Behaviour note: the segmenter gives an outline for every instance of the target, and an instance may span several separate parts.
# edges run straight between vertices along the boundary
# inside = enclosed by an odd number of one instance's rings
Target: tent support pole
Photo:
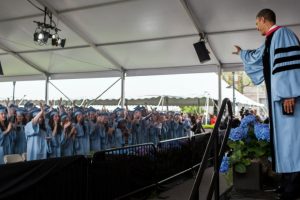
[[[117,80],[112,84],[98,96],[89,103],[87,107],[89,107],[91,105],[97,100],[105,93],[118,82],[121,78],[120,78]]]
[[[166,110],[168,113],[169,109],[169,100],[167,95],[166,97]]]
[[[49,77],[50,76],[46,75],[45,86],[45,103],[48,104],[49,102]]]
[[[16,81],[13,81],[13,92],[12,101],[14,105],[15,103],[15,91]]]
[[[48,82],[63,95],[72,103],[72,100],[66,95],[56,86],[50,81]]]
[[[233,112],[233,116],[235,116],[235,101],[236,103],[235,94],[235,73],[233,70],[232,75],[232,84],[233,98],[232,102]]]
[[[209,93],[205,94],[207,95],[206,98],[206,113],[205,124],[208,124],[209,110]]]
[[[200,108],[200,98],[197,98],[197,106],[198,108],[197,107],[198,110],[199,115],[201,111]]]
[[[125,104],[125,78],[126,74],[125,71],[122,71],[121,82],[121,108],[124,108]]]
[[[218,112],[221,110],[219,110],[222,103],[222,84],[221,86],[222,82],[222,70],[221,66],[218,66],[218,104],[217,108]]]
[[[164,108],[164,96],[162,96],[161,111],[162,110],[163,112]]]
[[[161,96],[157,106],[158,108],[160,106],[163,98],[163,96]]]

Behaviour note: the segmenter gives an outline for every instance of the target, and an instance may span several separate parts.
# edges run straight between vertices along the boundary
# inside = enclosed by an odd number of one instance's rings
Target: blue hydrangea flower
[[[247,131],[246,133],[244,132],[248,130],[241,127],[236,127],[238,128],[232,128],[230,133],[229,135],[229,139],[233,141],[238,141],[243,139],[247,135]]]
[[[249,131],[248,127],[249,126],[245,127],[240,127],[242,130],[243,138],[247,138],[248,134],[248,129]]]
[[[240,127],[248,127],[249,124],[255,124],[256,120],[256,117],[254,115],[250,114],[246,116],[241,120],[241,122]]]
[[[226,154],[222,159],[221,166],[220,167],[220,171],[221,173],[225,173],[228,172],[229,168],[229,156],[228,158]]]
[[[254,132],[257,139],[260,140],[265,140],[269,142],[270,142],[270,135],[269,124],[255,124],[254,128]]]

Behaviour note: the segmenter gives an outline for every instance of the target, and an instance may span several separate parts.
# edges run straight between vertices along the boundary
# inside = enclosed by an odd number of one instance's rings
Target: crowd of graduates
[[[22,107],[7,103],[6,107],[0,104],[0,164],[2,164],[4,156],[10,154],[22,154],[26,153],[27,160],[34,160],[65,156],[80,155],[88,155],[92,152],[132,145],[147,143],[152,143],[156,146],[159,141],[181,137],[190,136],[193,132],[198,133],[204,131],[200,119],[177,112],[160,112],[153,110],[148,110],[146,106],[136,106],[132,111],[127,108],[118,108],[110,112],[104,108],[100,110],[92,107],[79,107],[77,106],[67,107],[59,103],[57,107],[54,107],[52,102],[48,105],[40,103],[38,107],[29,101]]]

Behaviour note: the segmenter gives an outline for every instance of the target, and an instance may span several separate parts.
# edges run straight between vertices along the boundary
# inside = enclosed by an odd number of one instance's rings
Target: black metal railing
[[[155,182],[156,160],[156,147],[151,143],[131,146],[120,148],[111,149],[95,153],[92,159],[91,165],[89,169],[89,199],[114,199],[127,193],[152,184]]]
[[[121,196],[118,196],[115,200],[136,198],[141,199],[145,199],[148,193],[152,191],[160,191],[160,189],[165,183],[173,180],[190,172],[192,172],[199,168],[200,162],[204,153],[205,148],[211,134],[211,131],[206,133],[198,134],[191,137],[184,137],[173,139],[161,141],[158,144],[156,148],[156,170],[154,174],[156,178],[152,184],[146,186],[135,190]]]
[[[225,151],[225,147],[228,139],[231,128],[233,114],[232,116],[232,108],[230,100],[226,97],[222,102],[222,104],[218,115],[217,120],[212,133],[210,137],[204,154],[194,184],[190,195],[189,200],[199,200],[199,189],[205,170],[207,166],[210,154],[213,147],[214,157],[214,170],[208,193],[206,199],[212,199],[213,192],[214,194],[215,200],[219,200],[219,170],[221,161]],[[219,129],[223,115],[226,108],[226,104],[228,109],[227,123],[227,127],[221,144],[219,142]]]

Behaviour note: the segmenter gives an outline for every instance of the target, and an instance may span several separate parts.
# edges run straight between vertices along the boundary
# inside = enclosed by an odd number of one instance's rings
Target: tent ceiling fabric
[[[33,41],[33,34],[36,28],[34,21],[43,21],[43,13],[25,0],[2,0],[0,10],[0,59],[4,73],[0,81],[44,79],[46,73],[53,79],[117,76],[124,69],[128,76],[180,73],[216,72],[219,64],[226,71],[242,69],[241,61],[238,56],[232,55],[233,45],[238,44],[245,48],[256,48],[263,42],[263,38],[255,30],[255,15],[261,9],[267,7],[273,9],[277,14],[278,24],[290,26],[299,36],[300,30],[299,20],[300,16],[298,9],[300,5],[300,0],[287,0],[283,1],[275,0],[242,1],[230,0],[223,1],[215,0],[89,0],[82,1],[76,0],[30,0],[40,8],[47,6],[52,12],[56,23],[62,31],[58,34],[67,39],[65,49],[50,46],[37,46]],[[199,40],[198,30],[203,31],[207,35],[208,42],[207,46],[210,52],[211,61],[204,64],[200,63],[192,45]],[[187,2],[188,10],[187,10],[183,2]]]

